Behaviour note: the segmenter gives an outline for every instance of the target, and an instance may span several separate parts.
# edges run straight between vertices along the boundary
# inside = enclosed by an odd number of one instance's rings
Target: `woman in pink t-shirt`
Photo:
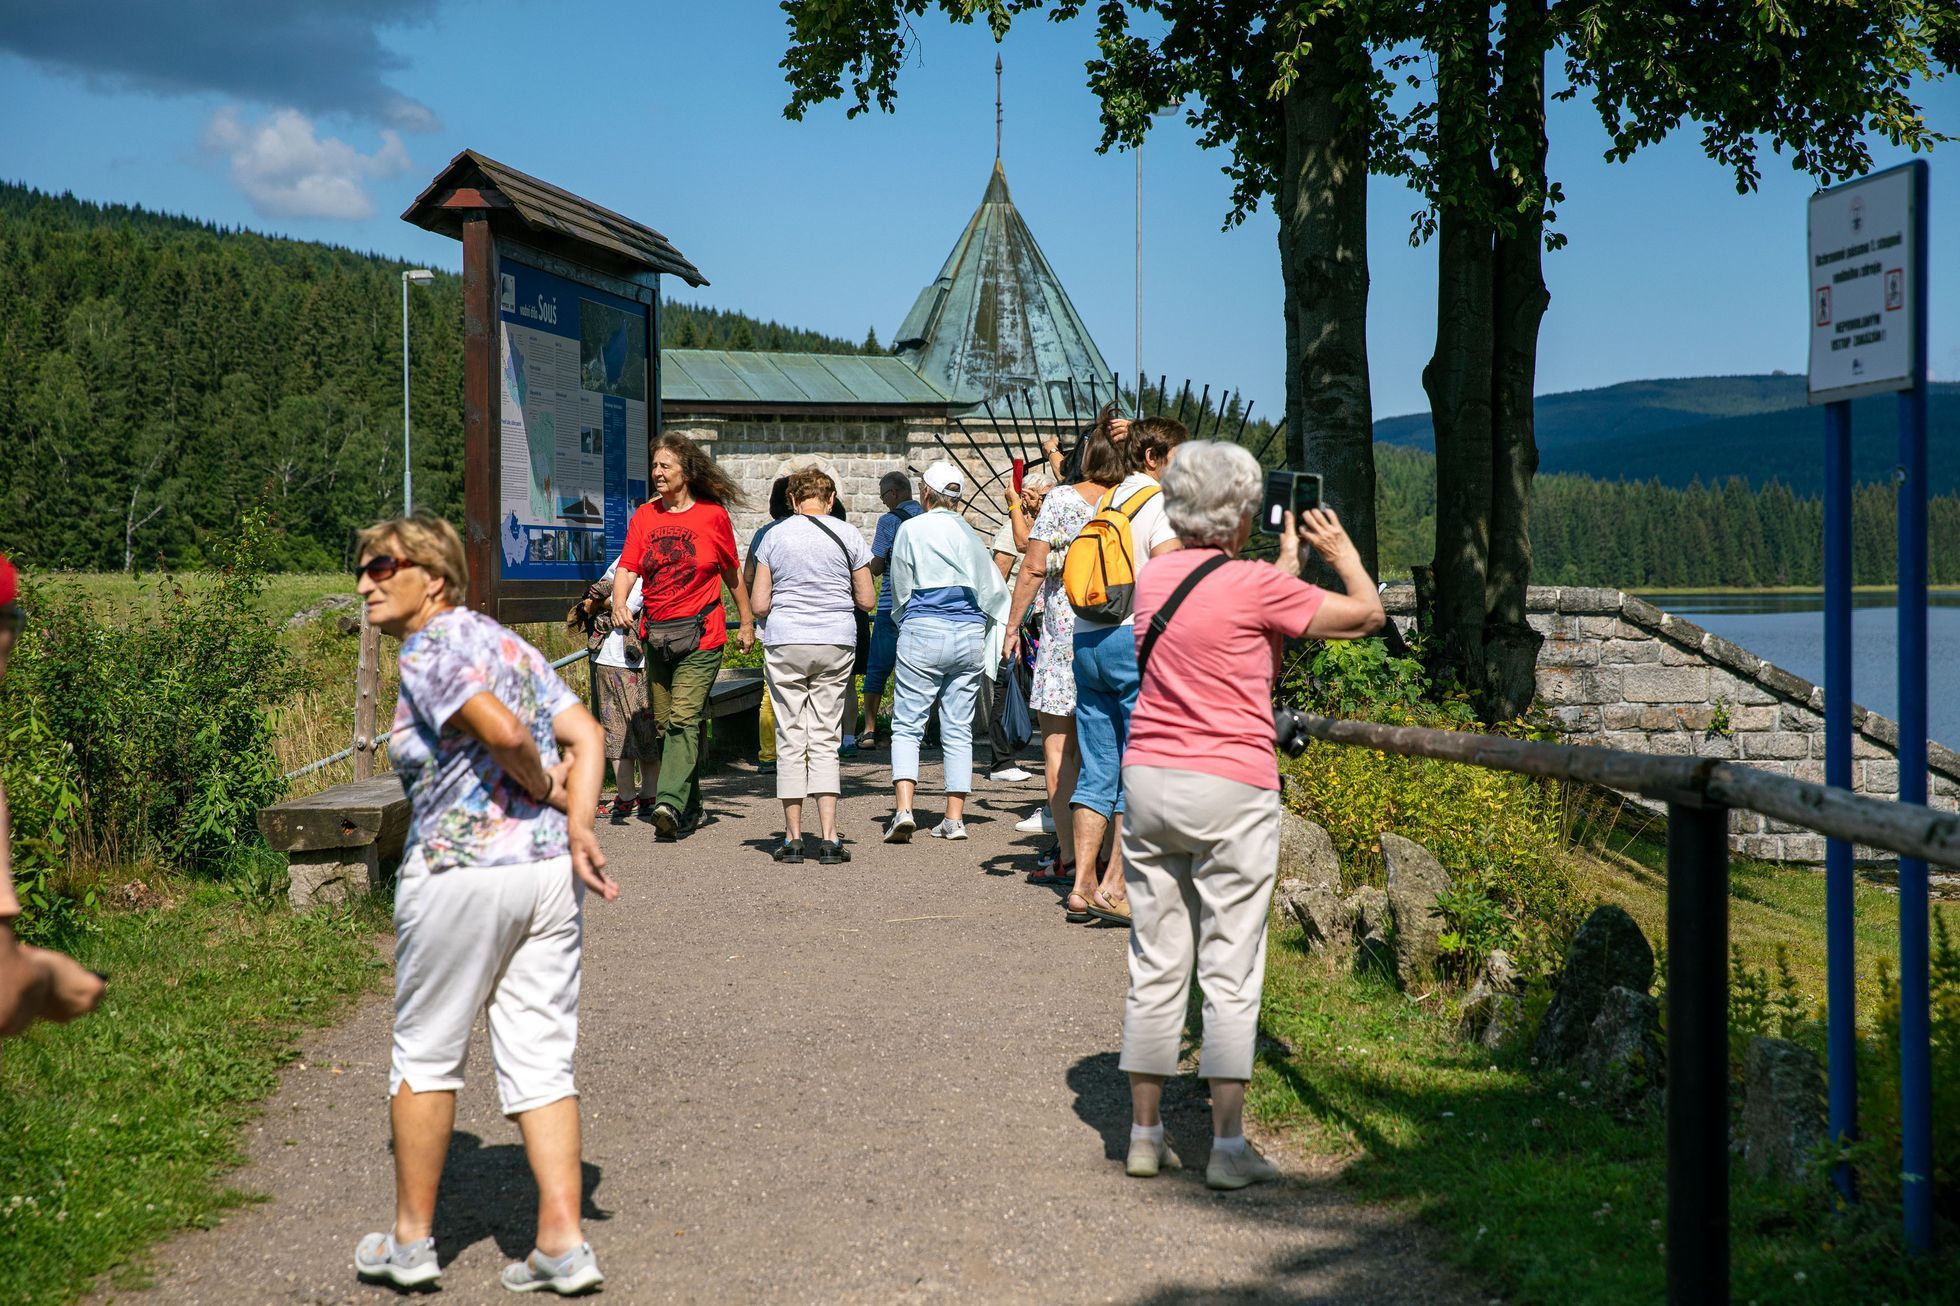
[[[1271,697],[1283,638],[1357,638],[1379,630],[1385,618],[1374,584],[1332,511],[1314,510],[1282,532],[1278,565],[1240,559],[1262,493],[1262,471],[1251,454],[1234,444],[1197,440],[1183,445],[1161,479],[1166,512],[1183,548],[1157,558],[1138,578],[1135,611],[1141,681],[1122,770],[1128,816],[1123,835],[1125,881],[1134,921],[1121,1060],[1132,1086],[1133,1124],[1126,1169],[1132,1176],[1149,1176],[1174,1159],[1163,1138],[1159,1099],[1165,1077],[1176,1072],[1194,959],[1204,1002],[1201,1075],[1210,1080],[1214,1137],[1206,1178],[1210,1188],[1233,1189],[1274,1178],[1279,1172],[1242,1137],[1242,1109],[1252,1065],[1265,962],[1266,921],[1277,870],[1279,796]],[[1298,579],[1302,538],[1333,568],[1347,593],[1330,593]],[[1152,619],[1201,567],[1211,568],[1192,584],[1146,651]]]

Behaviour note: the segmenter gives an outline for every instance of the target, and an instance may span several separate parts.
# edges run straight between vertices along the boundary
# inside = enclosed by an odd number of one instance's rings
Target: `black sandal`
[[[820,865],[836,865],[852,861],[850,852],[842,845],[841,841],[829,841],[819,844],[817,859]]]
[[[773,860],[779,863],[790,864],[801,864],[804,860],[803,846],[800,839],[793,842],[786,838],[772,853]]]

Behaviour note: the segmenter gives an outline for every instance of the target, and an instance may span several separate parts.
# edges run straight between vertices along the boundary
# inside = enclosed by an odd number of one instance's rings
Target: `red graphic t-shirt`
[[[635,510],[619,560],[620,567],[643,577],[642,635],[646,623],[690,617],[708,610],[701,650],[721,649],[727,640],[726,620],[720,598],[722,573],[737,566],[736,544],[729,515],[720,505],[698,501],[680,512],[670,510],[657,498]]]

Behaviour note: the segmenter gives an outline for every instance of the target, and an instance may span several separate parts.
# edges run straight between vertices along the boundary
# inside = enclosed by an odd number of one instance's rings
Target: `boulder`
[[[1394,947],[1398,977],[1405,988],[1411,988],[1433,975],[1440,953],[1439,943],[1444,923],[1437,906],[1438,898],[1450,888],[1450,875],[1429,850],[1399,835],[1383,834],[1381,844],[1386,866],[1386,893],[1394,926]]]
[[[1659,1041],[1659,1002],[1646,992],[1615,986],[1606,991],[1575,1066],[1603,1098],[1617,1104],[1628,1104],[1647,1095],[1658,1083],[1664,1059]]]
[[[1592,1027],[1610,990],[1619,987],[1644,996],[1652,986],[1654,965],[1652,949],[1631,916],[1615,905],[1598,907],[1577,930],[1566,956],[1564,968],[1535,1039],[1534,1055],[1551,1066],[1569,1064],[1584,1050]]]
[[[1457,1004],[1458,1028],[1461,1037],[1488,1049],[1495,1049],[1507,1040],[1523,1019],[1522,1003],[1516,991],[1516,967],[1508,953],[1500,949],[1492,952],[1482,971]]]
[[[1316,952],[1346,946],[1348,924],[1340,899],[1340,865],[1331,840],[1323,828],[1283,808],[1280,820],[1279,872],[1272,907],[1284,919],[1292,919],[1301,926],[1309,949]]]
[[[1785,1039],[1752,1037],[1745,1056],[1743,1094],[1743,1127],[1745,1162],[1751,1177],[1794,1184],[1806,1178],[1819,1148],[1828,1136],[1824,1067],[1811,1051]]]
[[[1281,881],[1293,879],[1312,885],[1324,885],[1337,892],[1340,885],[1340,862],[1330,837],[1322,827],[1282,807],[1280,822],[1278,876]]]
[[[1373,972],[1391,980],[1396,977],[1395,954],[1389,942],[1390,916],[1388,898],[1382,889],[1364,885],[1347,899],[1342,909],[1349,926],[1349,936],[1355,943],[1354,969],[1357,974]]]

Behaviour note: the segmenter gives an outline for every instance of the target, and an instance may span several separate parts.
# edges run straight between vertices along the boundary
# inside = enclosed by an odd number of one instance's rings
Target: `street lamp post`
[[[434,275],[429,269],[408,269],[401,273],[402,296],[403,426],[404,465],[403,474],[403,516],[413,513],[410,423],[410,373],[408,291],[410,283],[425,286],[432,282]]]

